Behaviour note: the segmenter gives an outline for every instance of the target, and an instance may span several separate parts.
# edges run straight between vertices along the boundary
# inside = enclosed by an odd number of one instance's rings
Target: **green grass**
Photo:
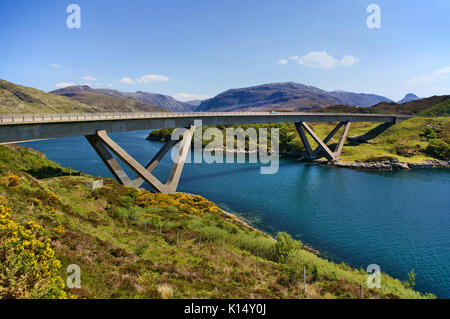
[[[96,112],[96,110],[87,105],[63,96],[51,94],[29,87],[22,86],[0,79],[0,114],[19,114],[42,113],[89,113]]]
[[[395,158],[403,162],[420,163],[427,160],[444,159],[449,160],[448,151],[444,150],[450,142],[450,117],[416,117],[392,126],[371,140],[366,143],[356,143],[349,140],[345,143],[341,157],[341,161],[346,162],[365,161],[380,158]],[[304,148],[293,123],[280,123],[278,124],[262,124],[238,126],[245,129],[252,128],[268,128],[268,142],[271,138],[270,128],[280,128],[280,152],[300,155]],[[381,123],[360,123],[356,122],[351,124],[348,137],[356,137],[361,136],[376,128]],[[310,125],[320,138],[324,139],[338,123],[315,123]],[[172,130],[168,129],[154,130],[150,135],[152,139],[169,139]],[[343,128],[343,126],[327,144],[334,151]],[[432,141],[424,136],[424,131],[431,128],[436,134],[435,138],[440,142]],[[308,139],[313,149],[317,148],[318,144],[308,135]],[[437,152],[433,151],[433,145],[439,145],[441,149]],[[225,126],[218,126],[225,136]],[[205,147],[210,141],[203,141]],[[249,140],[246,144],[248,150]],[[204,126],[203,130],[208,129]]]
[[[66,278],[65,267],[70,264],[80,265],[82,273],[82,288],[69,291],[81,297],[90,298],[161,298],[158,287],[168,284],[173,290],[173,298],[358,298],[360,284],[365,285],[367,275],[362,271],[328,261],[304,250],[301,243],[284,234],[276,240],[267,235],[249,228],[233,217],[224,213],[213,204],[198,196],[182,194],[154,195],[123,186],[110,179],[105,179],[103,188],[93,191],[86,187],[86,182],[91,176],[62,176],[37,179],[27,172],[30,168],[55,167],[60,166],[25,149],[16,150],[0,146],[0,195],[6,199],[13,213],[13,219],[19,222],[36,221],[46,228],[57,257],[64,264],[60,275]],[[381,290],[364,288],[365,298],[422,298],[427,297],[411,289],[404,283],[383,274],[383,282]],[[308,270],[308,290],[306,295],[299,277],[304,265]],[[64,226],[65,234],[58,234],[52,229],[60,225]],[[16,163],[11,162],[12,154],[16,155]],[[259,267],[256,273],[256,261],[258,255]]]

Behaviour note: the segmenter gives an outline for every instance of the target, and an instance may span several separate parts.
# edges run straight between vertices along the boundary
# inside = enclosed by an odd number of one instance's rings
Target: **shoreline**
[[[400,161],[396,158],[392,158],[380,161],[370,161],[366,162],[362,161],[347,162],[343,161],[339,161],[331,162],[325,159],[318,159],[311,161],[304,160],[301,153],[279,152],[280,157],[289,158],[294,158],[303,163],[308,163],[324,165],[342,168],[358,169],[363,170],[397,170],[441,168],[450,168],[450,160],[429,159],[419,163],[405,162]],[[244,151],[238,150],[232,150],[224,148],[225,149],[211,149],[207,151],[222,151],[225,155],[226,153],[243,154],[254,154],[259,152],[252,152],[245,150]],[[146,139],[149,141],[156,141],[161,142],[168,141],[165,139],[150,138],[150,135]]]
[[[226,211],[219,207],[222,210],[223,214],[232,219],[236,221],[245,227],[246,227],[263,235],[271,238],[275,240],[271,235],[261,230],[256,228],[253,226],[244,218],[228,211]],[[321,258],[324,258],[317,249],[315,249],[307,245],[302,242],[302,248],[307,251],[312,253]]]

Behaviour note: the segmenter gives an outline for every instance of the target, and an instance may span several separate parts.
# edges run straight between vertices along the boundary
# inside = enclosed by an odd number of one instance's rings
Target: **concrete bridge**
[[[54,114],[0,115],[0,144],[14,143],[77,136],[85,136],[88,141],[111,171],[119,183],[139,188],[145,181],[158,192],[170,193],[176,191],[187,154],[190,147],[194,131],[194,120],[202,120],[203,126],[269,123],[281,123],[294,122],[306,151],[305,157],[311,160],[324,155],[328,160],[333,161],[339,159],[351,122],[380,122],[385,128],[412,117],[405,115],[366,114],[326,113],[288,112],[283,113],[255,112],[203,112],[194,113],[118,113]],[[168,141],[145,168],[128,154],[108,136],[106,132],[120,132],[158,129],[163,128],[188,128],[180,141]],[[166,184],[162,183],[151,173],[166,154],[175,144],[179,144],[179,153]],[[309,122],[337,122],[337,125],[324,140],[320,139],[307,123]],[[137,179],[131,180],[113,157],[111,151],[138,175]],[[344,127],[335,150],[332,150],[326,145],[342,126]],[[308,133],[319,146],[314,151],[307,139]]]

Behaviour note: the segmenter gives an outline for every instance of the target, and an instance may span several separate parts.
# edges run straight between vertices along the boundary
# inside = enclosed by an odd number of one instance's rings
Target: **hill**
[[[63,96],[53,95],[33,88],[17,85],[7,81],[0,79],[0,113],[6,114],[11,113],[17,114],[34,113],[86,113],[97,112],[100,111],[88,105],[87,105]]]
[[[432,97],[415,100],[399,104],[395,103],[390,103],[382,102],[378,104],[371,107],[369,111],[376,113],[385,113],[410,114],[438,115],[445,115],[443,114],[427,114],[423,113],[439,104],[443,109],[447,115],[450,114],[450,95],[444,95],[442,96],[432,96]],[[434,111],[429,111],[432,113]]]
[[[0,258],[0,298],[57,298],[74,296],[85,298],[359,298],[362,283],[364,298],[433,298],[412,290],[408,283],[397,280],[382,273],[382,289],[370,289],[366,287],[367,274],[362,270],[353,269],[344,264],[336,264],[321,258],[285,233],[279,233],[276,240],[247,226],[237,218],[224,212],[213,203],[199,196],[183,194],[155,194],[120,185],[110,179],[105,179],[103,187],[92,191],[86,183],[93,180],[92,176],[81,174],[62,168],[34,151],[17,146],[0,146]],[[68,265],[79,265],[81,272],[81,289],[64,288]],[[305,295],[303,284],[303,270],[305,266],[307,274],[307,291]]]
[[[298,111],[316,109],[338,104],[357,106],[371,106],[381,101],[391,101],[388,99],[377,95],[353,93],[349,92],[339,91],[328,92],[315,87],[292,82],[285,83],[274,83],[244,88],[228,90],[208,100],[203,101],[196,110],[201,111],[257,111],[274,109],[285,110],[293,110]]]
[[[404,98],[401,100],[396,103],[399,103],[400,104],[416,100],[421,99],[418,96],[412,93],[407,93],[409,94],[406,94]]]
[[[93,89],[87,86],[79,86],[75,87],[70,87],[54,91],[49,93],[65,95],[75,90],[79,96],[86,93],[106,95],[106,96],[119,98],[136,100],[144,104],[150,104],[171,112],[193,112],[199,103],[195,101],[187,102],[182,102],[177,100],[170,96],[160,94],[156,94],[142,91],[138,91],[134,93],[128,92],[122,92],[117,90],[107,89]]]
[[[120,97],[105,93],[105,90],[101,90],[93,89],[88,86],[72,86],[49,92],[51,94],[64,96],[90,106],[95,109],[101,112],[161,112],[166,111],[159,107],[151,104],[145,103],[130,97]]]
[[[312,111],[314,112],[345,113],[373,113],[396,114],[421,115],[422,116],[450,116],[450,95],[445,95],[443,96],[435,96],[411,101],[403,103],[398,103],[390,102],[392,103],[382,102],[380,103],[368,108],[364,108],[345,105],[335,105]]]

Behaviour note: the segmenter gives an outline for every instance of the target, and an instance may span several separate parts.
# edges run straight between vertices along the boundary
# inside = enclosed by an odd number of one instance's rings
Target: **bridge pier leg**
[[[335,161],[339,159],[344,145],[347,137],[350,126],[350,122],[339,122],[335,128],[330,132],[326,138],[322,141],[318,136],[307,123],[303,122],[297,122],[299,123],[294,123],[302,141],[303,145],[305,146],[307,159],[311,161],[315,159],[320,158],[322,154],[330,161]],[[344,125],[344,129],[342,133],[334,151],[333,151],[326,145],[334,136],[337,132]],[[306,136],[305,131],[310,135],[319,146],[314,150],[311,149],[311,146]]]
[[[115,177],[117,181],[121,184],[134,187],[140,187],[145,181],[158,192],[165,193],[172,193],[176,191],[184,165],[191,143],[195,127],[191,125],[183,134],[182,140],[178,141],[168,141],[153,158],[145,168],[133,158],[107,135],[106,131],[99,131],[93,135],[86,136],[86,138],[91,145]],[[179,144],[179,150],[173,167],[168,180],[165,184],[160,181],[151,173],[170,149],[177,144]],[[137,179],[131,180],[109,151],[113,153],[138,175]]]

